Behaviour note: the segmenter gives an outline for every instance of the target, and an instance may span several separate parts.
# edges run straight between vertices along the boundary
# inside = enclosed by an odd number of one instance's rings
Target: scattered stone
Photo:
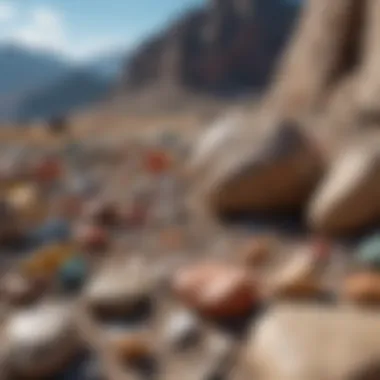
[[[51,244],[33,253],[32,256],[25,259],[20,263],[20,269],[23,275],[32,279],[36,278],[39,279],[51,279],[56,273],[62,263],[73,256],[75,252],[71,244]]]
[[[169,346],[175,348],[185,348],[197,341],[200,337],[200,326],[196,316],[187,311],[183,310],[184,311],[176,311],[173,315],[169,316],[165,330],[164,334],[168,341]]]
[[[108,231],[103,227],[99,225],[91,224],[86,224],[78,227],[75,234],[76,236],[75,238],[80,248],[86,251],[100,251],[104,250],[109,247],[110,241],[110,237]]]
[[[360,244],[358,248],[358,252],[355,258],[356,263],[362,266],[369,268],[376,269],[380,269],[380,233],[366,239]]]
[[[22,222],[26,227],[33,227],[37,224],[41,223],[48,214],[48,208],[45,201],[44,203],[40,195],[37,186],[30,184],[20,184],[20,185],[12,187],[7,196],[7,201]]]
[[[343,289],[343,294],[344,298],[352,302],[359,304],[364,304],[371,305],[375,304],[380,305],[380,273],[372,272],[360,272],[349,275],[344,282]]]
[[[249,312],[259,301],[257,289],[255,283],[248,273],[242,268],[216,263],[204,263],[181,268],[175,275],[173,281],[173,288],[178,297],[187,305],[208,316],[219,318],[238,316]]]
[[[63,367],[78,351],[80,344],[78,333],[75,328],[73,322],[73,309],[69,304],[52,303],[50,304],[44,304],[28,309],[19,312],[11,318],[5,327],[6,338],[9,342],[10,346],[10,358],[12,367],[17,374],[38,377],[51,375]]]
[[[208,380],[223,380],[229,378],[233,363],[232,361],[233,359],[234,345],[232,341],[228,338],[219,334],[212,334],[209,338],[207,344],[207,363],[203,370],[201,379]]]
[[[311,306],[301,306],[281,305],[271,309],[252,329],[245,354],[248,366],[258,379],[262,380],[283,379],[301,380],[310,379],[351,379],[353,375],[367,368],[373,363],[378,363],[380,359],[380,339],[378,333],[380,326],[380,318],[377,312],[370,312],[357,309],[338,308]]]
[[[63,264],[59,271],[58,275],[60,284],[63,289],[69,291],[76,291],[80,289],[84,283],[86,279],[88,272],[88,266],[86,260],[82,257],[78,256],[70,259]]]
[[[110,201],[105,200],[101,199],[97,199],[92,201],[85,205],[85,210],[84,212],[86,217],[94,223],[106,226],[113,226],[119,222],[118,208],[116,204]]]
[[[64,172],[62,162],[58,159],[51,157],[47,157],[37,162],[33,170],[33,176],[37,181],[39,183],[50,183],[55,181],[61,178]]]
[[[85,290],[85,296],[89,305],[97,312],[108,314],[137,314],[144,309],[150,304],[154,288],[154,283],[143,264],[139,263],[130,263],[123,262],[111,265],[102,269],[93,279],[88,285]]]
[[[378,167],[380,158],[380,152],[377,147],[367,146],[361,146],[352,148],[348,150],[334,162],[330,171],[317,190],[309,208],[309,220],[311,227],[319,231],[332,234],[342,234],[356,231],[365,228],[378,221],[380,217],[380,180]]]
[[[14,305],[22,305],[27,304],[36,300],[42,293],[44,289],[38,282],[30,280],[18,273],[7,273],[1,280],[1,293],[5,300]]]
[[[147,172],[154,174],[161,174],[165,172],[170,168],[171,164],[171,159],[165,151],[159,151],[161,150],[153,151],[154,150],[147,152],[145,159],[144,165]]]
[[[318,276],[318,265],[315,257],[310,250],[303,250],[296,253],[278,272],[274,274],[272,282],[269,285],[269,296],[277,298],[306,299],[312,298],[316,296],[320,296],[323,292],[320,280]]]
[[[107,339],[111,348],[115,353],[118,357],[125,361],[134,362],[147,358],[151,356],[153,351],[153,346],[151,337],[146,332],[137,330],[130,330],[117,328],[115,329],[110,329],[107,333]]]
[[[15,211],[7,201],[0,199],[0,245],[6,245],[12,243],[21,239],[22,235],[22,228],[20,225],[20,221]]]

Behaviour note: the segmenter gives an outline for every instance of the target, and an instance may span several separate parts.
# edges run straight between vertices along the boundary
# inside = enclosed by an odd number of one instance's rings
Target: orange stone
[[[362,304],[380,304],[380,274],[376,272],[360,272],[349,275],[344,282],[342,291],[344,298],[355,303]]]
[[[111,341],[112,347],[117,356],[123,360],[132,361],[136,361],[150,356],[152,352],[152,346],[151,341],[145,334],[137,333],[120,333],[119,337],[114,337]]]
[[[164,152],[162,151],[150,151],[145,158],[145,167],[148,172],[155,174],[159,174],[164,172],[168,170],[170,166],[170,159],[168,155]]]
[[[173,290],[182,301],[187,305],[208,316],[219,318],[238,316],[248,312],[258,300],[257,288],[248,273],[242,268],[216,263],[205,263],[183,268],[176,273],[173,280]]]

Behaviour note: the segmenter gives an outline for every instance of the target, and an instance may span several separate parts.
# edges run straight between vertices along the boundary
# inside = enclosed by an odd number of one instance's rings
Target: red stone
[[[217,263],[205,263],[183,268],[176,273],[173,280],[173,289],[176,295],[188,306],[195,309],[201,313],[210,317],[221,318],[239,316],[248,312],[258,301],[258,296],[256,284],[252,280],[248,272],[243,268]]]
[[[50,182],[60,179],[63,174],[63,166],[61,161],[57,159],[51,158],[50,158],[39,161],[34,168],[34,177],[40,182]]]
[[[170,160],[168,156],[165,152],[159,151],[150,151],[145,158],[145,167],[147,171],[153,174],[159,174],[165,172],[169,169],[170,164]]]

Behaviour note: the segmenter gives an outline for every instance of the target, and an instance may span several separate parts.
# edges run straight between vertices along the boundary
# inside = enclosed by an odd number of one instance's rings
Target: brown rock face
[[[184,303],[206,315],[212,317],[226,317],[237,316],[245,313],[253,307],[258,298],[256,289],[254,284],[245,270],[216,263],[207,263],[183,268],[176,273],[173,282],[173,289],[178,296]]]
[[[185,14],[181,19],[160,35],[150,40],[137,51],[126,66],[125,79],[125,87],[139,88],[162,82],[204,90],[245,90],[249,87],[261,87],[267,83],[276,59],[283,48],[298,12],[298,7],[280,0],[227,0],[225,1],[210,1],[208,5]]]

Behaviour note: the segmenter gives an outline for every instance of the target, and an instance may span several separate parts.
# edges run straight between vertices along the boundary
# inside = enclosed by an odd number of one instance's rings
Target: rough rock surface
[[[380,360],[380,340],[377,332],[380,327],[380,319],[376,312],[338,308],[325,308],[309,306],[293,306],[281,305],[273,309],[261,320],[253,331],[248,345],[246,358],[257,380],[290,379],[294,380],[321,379],[331,380],[336,379],[355,379],[359,374],[364,373]]]
[[[186,13],[166,30],[150,39],[135,52],[126,64],[124,89],[139,89],[159,83],[169,84],[209,91],[244,91],[248,86],[260,88],[267,83],[277,58],[287,40],[298,12],[298,6],[278,0],[229,0],[225,1],[208,1],[205,6]],[[276,22],[272,23],[274,14],[276,14]]]
[[[354,146],[343,153],[333,164],[330,171],[317,190],[309,208],[308,216],[310,224],[314,229],[324,232],[331,233],[345,233],[362,229],[378,221],[380,217],[380,173],[379,169],[380,161],[380,151],[377,147],[366,144],[361,146]]]
[[[322,172],[323,162],[312,141],[295,123],[287,123],[274,126],[253,137],[246,132],[241,139],[242,144],[236,149],[225,150],[214,159],[211,165],[210,174],[203,182],[198,185],[200,192],[214,211],[221,214],[227,214],[243,212],[258,212],[293,211],[302,206],[309,196]]]

